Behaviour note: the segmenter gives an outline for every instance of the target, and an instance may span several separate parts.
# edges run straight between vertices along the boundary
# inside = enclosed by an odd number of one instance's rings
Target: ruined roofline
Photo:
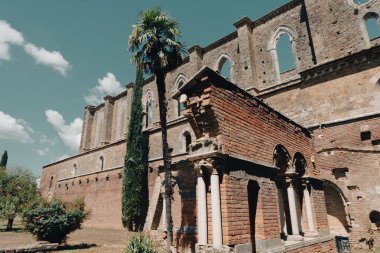
[[[267,14],[253,21],[249,18],[245,16],[233,24],[237,28],[238,28],[246,24],[252,29],[267,22],[268,21],[288,11],[301,4],[302,4],[303,0],[294,0],[279,7]]]
[[[63,162],[83,156],[91,153],[96,152],[100,150],[108,148],[112,146],[118,145],[126,141],[126,137],[115,142],[99,147],[94,148],[89,150],[82,153],[79,153],[63,159],[47,164],[43,166],[42,165],[42,169],[58,164]]]
[[[233,83],[223,77],[208,67],[204,67],[189,79],[189,81],[178,90],[173,96],[173,98],[179,98],[181,94],[195,87],[201,83],[206,76],[211,80],[214,85],[224,86],[238,91],[251,99],[255,100],[261,106],[269,113],[273,113],[279,118],[293,125],[301,130],[307,137],[311,138],[311,134],[309,130],[285,116],[271,107],[265,103],[260,99],[246,91],[242,89]]]
[[[371,47],[349,55],[330,61],[321,64],[303,71],[300,74],[302,81],[307,81],[320,76],[336,71],[337,69],[344,68],[351,65],[356,64],[361,64],[364,60],[369,61],[370,58],[378,59],[376,56],[380,55],[380,45],[376,45],[378,46]]]

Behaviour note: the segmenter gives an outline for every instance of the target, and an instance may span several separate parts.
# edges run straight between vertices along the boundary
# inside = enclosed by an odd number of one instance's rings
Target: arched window
[[[74,163],[71,170],[71,176],[75,176],[77,172],[77,167],[76,163]]]
[[[99,111],[97,114],[96,125],[95,144],[95,147],[100,146],[102,141],[102,135],[104,128],[104,113],[103,111]]]
[[[153,120],[153,96],[151,92],[150,91],[146,93],[145,100],[145,107],[146,111],[145,118],[145,127],[147,127],[151,125]]]
[[[116,140],[122,139],[124,136],[125,132],[126,120],[127,116],[126,111],[127,107],[127,103],[124,101],[119,104],[117,113],[117,117],[116,136]]]
[[[376,225],[377,228],[380,228],[380,212],[376,211],[372,211],[369,216],[371,223]]]
[[[295,68],[295,63],[293,53],[291,37],[286,33],[283,34],[279,36],[276,47],[278,62],[279,68],[279,72],[282,73],[286,72]]]
[[[97,171],[102,171],[104,168],[104,160],[103,156],[100,156],[97,163]]]
[[[223,55],[220,55],[217,61],[217,64],[216,69],[220,74],[222,76],[231,81],[232,81],[232,62],[231,57],[226,54],[221,54]]]
[[[380,37],[379,21],[379,17],[378,14],[370,12],[371,13],[367,13],[364,17],[365,25],[369,40],[373,40]]]
[[[306,160],[302,154],[297,152],[294,156],[293,164],[295,171],[298,175],[299,176],[303,176],[305,174],[306,168]]]
[[[273,158],[274,164],[277,168],[279,168],[281,173],[283,174],[284,173],[288,170],[289,164],[289,163],[291,160],[289,153],[283,145],[277,145],[274,150],[273,154]]]
[[[183,133],[184,143],[186,152],[189,152],[190,145],[192,141],[191,138],[191,134],[187,131]]]
[[[355,5],[356,4],[360,4],[358,5],[363,4],[364,4],[368,2],[370,0],[354,0]]]
[[[173,93],[176,93],[179,89],[185,85],[187,79],[185,75],[181,73],[182,74],[179,74],[175,80],[174,84],[172,88]],[[173,99],[173,103],[174,113],[175,118],[177,118],[181,116],[183,110],[185,109],[186,103],[181,103],[179,100]]]

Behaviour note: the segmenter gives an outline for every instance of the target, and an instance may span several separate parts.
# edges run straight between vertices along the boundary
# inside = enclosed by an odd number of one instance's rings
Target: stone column
[[[308,228],[308,232],[304,234],[306,235],[304,236],[311,237],[315,237],[317,234],[315,230],[311,203],[309,191],[307,185],[308,187],[308,182],[304,182],[303,186],[304,188],[303,192],[305,205],[307,218]]]
[[[163,202],[162,215],[162,230],[167,231],[167,223],[166,208],[166,201],[163,193],[162,195]]]
[[[207,224],[207,208],[206,187],[204,179],[202,175],[199,175],[197,179],[198,194],[197,198],[198,212],[198,244],[202,246],[206,245],[207,243],[207,235],[208,231]]]
[[[295,240],[299,241],[303,240],[303,238],[300,234],[298,221],[298,217],[296,204],[296,200],[295,193],[293,185],[293,181],[291,178],[287,178],[286,181],[288,185],[287,186],[288,202],[291,221],[292,235],[288,237],[291,240]]]
[[[222,247],[222,233],[221,216],[220,195],[219,175],[216,169],[214,169],[211,176],[211,190],[212,212],[212,216],[213,238],[213,247],[217,249]]]
[[[283,189],[281,185],[281,188],[278,188],[278,197],[279,213],[280,231],[281,234],[283,235],[287,235],[286,218],[285,210],[284,206],[284,202]]]

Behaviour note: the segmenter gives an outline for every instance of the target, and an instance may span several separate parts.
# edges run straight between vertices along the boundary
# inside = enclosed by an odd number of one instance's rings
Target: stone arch
[[[152,125],[153,121],[154,101],[153,93],[151,90],[147,90],[144,97],[145,118],[145,126],[146,128]]]
[[[173,85],[172,89],[173,93],[177,92],[179,88],[183,86],[187,81],[188,79],[186,75],[182,73],[180,73],[176,78],[173,84]],[[173,99],[173,105],[175,118],[177,118],[181,117],[181,113],[184,109],[184,103],[180,103],[179,100],[175,99]]]
[[[325,180],[323,185],[326,204],[327,215],[331,233],[335,235],[342,236],[347,236],[350,231],[350,223],[351,225],[350,216],[348,210],[349,203],[348,199],[343,192],[337,185],[330,181]]]
[[[289,170],[290,166],[289,167],[291,160],[292,160],[290,155],[286,148],[283,145],[279,144],[274,148],[273,153],[273,162],[275,167],[279,169],[281,174],[283,174]]]
[[[296,173],[298,173],[298,176],[302,176],[301,177],[306,173],[307,167],[307,163],[305,158],[302,153],[298,152],[296,152],[293,157],[293,167]]]
[[[226,62],[229,62],[230,64],[230,78],[229,78],[232,83],[234,79],[233,71],[234,65],[234,61],[233,61],[231,56],[230,55],[226,53],[223,53],[219,55],[214,66],[214,70],[219,72],[220,74],[223,67]]]
[[[277,45],[278,41],[282,35],[286,34],[289,36],[290,42],[292,49],[294,64],[295,69],[297,69],[299,64],[297,59],[296,52],[296,42],[298,38],[298,35],[296,31],[293,27],[286,25],[280,25],[275,28],[269,41],[267,47],[268,52],[270,52],[273,60],[275,71],[275,77],[278,82],[281,81],[281,76],[279,62],[277,51]]]
[[[181,144],[179,152],[182,153],[187,152],[187,150],[186,139],[184,138],[186,133],[190,134],[190,136],[191,142],[195,140],[195,135],[192,130],[188,127],[187,127],[183,129],[182,129],[178,138],[179,142]]]

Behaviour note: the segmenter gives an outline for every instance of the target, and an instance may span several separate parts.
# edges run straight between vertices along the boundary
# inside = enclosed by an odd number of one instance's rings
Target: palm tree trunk
[[[165,84],[165,76],[164,72],[159,70],[155,72],[156,77],[156,81],[158,93],[159,112],[160,116],[160,121],[162,132],[162,147],[164,170],[165,174],[164,181],[164,187],[165,191],[164,195],[166,207],[166,213],[167,235],[167,252],[170,253],[171,251],[170,247],[172,246],[173,236],[172,211],[171,213],[172,188],[171,179],[172,178],[171,171],[171,160],[167,138],[167,103],[165,95],[166,91]]]

